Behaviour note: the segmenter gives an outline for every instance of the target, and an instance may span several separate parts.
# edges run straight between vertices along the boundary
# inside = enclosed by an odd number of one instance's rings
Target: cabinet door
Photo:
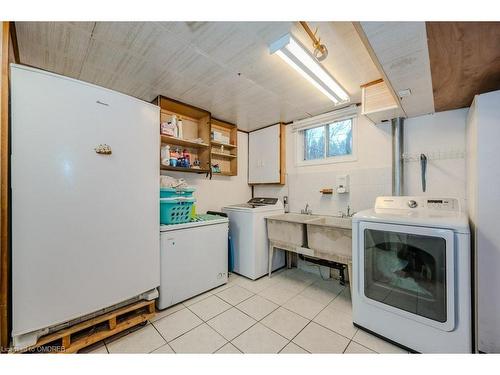
[[[274,183],[283,183],[282,178],[283,170],[282,161],[282,152],[284,132],[281,130],[285,128],[281,124],[277,124],[272,126],[249,133],[249,184]]]

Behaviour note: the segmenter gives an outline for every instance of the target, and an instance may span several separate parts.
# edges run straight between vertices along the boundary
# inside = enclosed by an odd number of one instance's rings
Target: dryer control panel
[[[383,196],[377,198],[375,204],[375,209],[390,209],[413,210],[432,210],[447,211],[460,212],[461,208],[458,199],[454,198],[440,198],[416,196]]]

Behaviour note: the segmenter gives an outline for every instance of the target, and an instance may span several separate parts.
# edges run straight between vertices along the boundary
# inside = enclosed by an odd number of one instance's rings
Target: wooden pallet
[[[82,349],[111,336],[142,323],[152,318],[155,314],[155,301],[139,301],[102,315],[82,322],[72,326],[47,335],[40,338],[36,344],[30,347],[24,348],[20,352],[49,353],[75,353]]]

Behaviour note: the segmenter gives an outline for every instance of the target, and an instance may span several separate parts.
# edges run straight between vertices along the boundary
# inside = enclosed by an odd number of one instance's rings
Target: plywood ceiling
[[[335,108],[333,104],[278,57],[269,55],[268,44],[290,31],[309,47],[310,42],[298,24],[289,22],[89,22],[82,23],[48,22],[16,22],[21,63],[27,64],[116,90],[149,101],[159,94],[174,98],[211,111],[215,117],[238,124],[241,129],[250,130],[281,121],[287,122],[326,112]],[[309,23],[312,28],[318,27],[322,41],[328,45],[329,55],[323,64],[349,92],[353,102],[360,102],[360,84],[380,78],[380,75],[350,22]]]
[[[427,30],[434,99],[436,111],[442,111],[465,107],[469,107],[472,102],[474,95],[500,89],[500,22],[426,22]]]
[[[361,22],[361,26],[386,75],[396,94],[401,90],[411,89],[411,96],[401,98],[401,106],[407,117],[413,117],[434,112],[434,105],[432,91],[432,83],[425,25],[425,22]]]

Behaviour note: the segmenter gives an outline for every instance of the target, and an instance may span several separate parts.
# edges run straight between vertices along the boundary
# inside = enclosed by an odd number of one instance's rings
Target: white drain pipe
[[[392,196],[399,196],[404,195],[404,170],[403,163],[404,141],[404,127],[403,129],[404,119],[400,117],[391,120],[392,130]]]

